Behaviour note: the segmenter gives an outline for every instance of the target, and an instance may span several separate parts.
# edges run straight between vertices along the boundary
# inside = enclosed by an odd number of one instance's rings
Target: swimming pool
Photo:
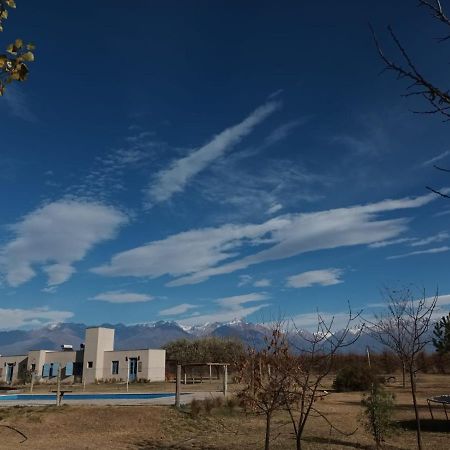
[[[115,393],[93,394],[70,394],[68,393],[64,395],[63,400],[133,400],[154,399],[159,398],[174,397],[174,394],[170,393]],[[35,400],[40,401],[45,400],[52,401],[56,401],[56,394],[9,394],[5,395],[0,395],[0,401],[31,401]]]

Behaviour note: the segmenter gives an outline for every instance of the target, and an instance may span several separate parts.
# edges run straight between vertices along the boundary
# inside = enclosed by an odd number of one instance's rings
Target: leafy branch
[[[27,78],[29,71],[27,63],[34,61],[34,53],[35,46],[29,43],[25,44],[21,39],[17,39],[6,48],[6,53],[0,55],[0,97],[4,94],[5,89],[8,84],[14,81],[23,81]],[[3,31],[3,21],[7,19],[9,14],[8,8],[15,9],[16,7],[14,0],[0,0],[0,32]]]

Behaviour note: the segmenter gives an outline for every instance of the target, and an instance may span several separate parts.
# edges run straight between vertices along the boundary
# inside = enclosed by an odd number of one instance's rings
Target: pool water
[[[171,393],[156,393],[152,394],[148,393],[122,393],[88,394],[68,394],[70,393],[64,395],[63,400],[93,400],[126,399],[136,400],[161,398],[172,397],[175,395]],[[14,401],[21,400],[25,401],[36,400],[56,400],[56,394],[8,394],[6,395],[0,395],[0,401]]]

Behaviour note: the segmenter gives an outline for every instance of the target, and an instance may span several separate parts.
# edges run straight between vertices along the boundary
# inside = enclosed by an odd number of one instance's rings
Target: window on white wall
[[[93,361],[88,361],[87,364],[87,368],[93,368]]]
[[[113,375],[117,375],[119,372],[119,361],[112,361],[112,373]]]

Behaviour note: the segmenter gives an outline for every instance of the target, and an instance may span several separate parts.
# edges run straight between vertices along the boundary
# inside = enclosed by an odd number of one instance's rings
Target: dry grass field
[[[179,412],[170,407],[144,406],[64,406],[59,408],[53,407],[26,407],[0,408],[0,424],[14,427],[27,437],[26,441],[15,431],[6,427],[0,427],[0,449],[146,449],[161,448],[184,449],[262,449],[264,436],[263,418],[236,409],[218,408],[210,414],[203,413],[194,418],[187,408]],[[308,424],[304,438],[304,449],[369,449],[374,447],[370,438],[359,422],[361,393],[333,393],[319,403],[320,409],[327,414],[337,428],[349,432],[357,429],[352,436],[345,436],[334,431],[321,419],[313,417]],[[431,420],[425,400],[428,396],[450,392],[450,376],[422,375],[418,378],[418,393],[423,421],[423,439],[426,449],[450,449],[450,422],[446,422],[444,413],[436,409],[435,420]],[[396,396],[395,430],[388,439],[386,449],[415,449],[414,418],[408,391],[397,385],[388,387]],[[287,417],[282,412],[274,418],[272,448],[277,449],[295,448],[291,427]],[[144,385],[138,390],[163,390],[162,386]],[[209,384],[194,386],[194,389],[209,389]],[[165,390],[173,388],[169,383]],[[192,385],[185,388],[192,391]],[[96,390],[103,390],[103,385]]]

